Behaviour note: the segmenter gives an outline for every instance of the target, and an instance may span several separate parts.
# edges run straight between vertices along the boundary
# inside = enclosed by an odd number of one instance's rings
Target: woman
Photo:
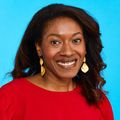
[[[100,73],[106,66],[103,61],[100,55],[102,48],[102,44],[100,38],[99,24],[89,15],[82,9],[74,7],[61,4],[52,4],[45,7],[39,11],[34,15],[25,32],[18,50],[15,60],[15,65],[13,70],[11,74],[14,80],[7,84],[2,87],[0,91],[0,120],[65,120],[113,120],[113,115],[110,103],[102,91],[102,87],[105,82]]]

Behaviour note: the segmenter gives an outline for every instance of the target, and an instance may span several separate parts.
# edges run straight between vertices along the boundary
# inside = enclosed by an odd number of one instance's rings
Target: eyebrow
[[[72,35],[73,36],[74,36],[78,34],[84,35],[80,32],[77,32]]]
[[[63,35],[61,34],[51,33],[53,34],[49,34],[47,37],[47,38],[51,36],[58,36],[59,37]],[[78,34],[84,35],[80,32],[77,32],[73,34],[72,37]]]

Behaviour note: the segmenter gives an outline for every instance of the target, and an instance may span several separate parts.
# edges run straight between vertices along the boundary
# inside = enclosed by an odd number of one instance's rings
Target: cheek
[[[86,50],[84,46],[83,50],[82,48],[81,51],[80,51],[83,56],[87,55],[86,54]]]
[[[58,49],[54,49],[50,47],[46,47],[46,49],[44,49],[43,54],[43,56],[44,60],[49,62],[54,59],[57,54],[59,50]]]
[[[77,53],[82,57],[84,57],[86,54],[86,48],[84,44],[83,46],[75,47]]]

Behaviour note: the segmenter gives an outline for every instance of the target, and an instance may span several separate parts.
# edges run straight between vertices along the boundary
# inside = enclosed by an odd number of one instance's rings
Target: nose
[[[62,46],[60,54],[65,56],[69,56],[73,55],[74,51],[73,47],[69,44],[63,44],[63,46]]]

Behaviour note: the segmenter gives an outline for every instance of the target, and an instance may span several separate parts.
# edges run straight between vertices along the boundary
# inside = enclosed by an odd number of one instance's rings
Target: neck
[[[64,92],[68,91],[72,91],[76,86],[72,79],[65,78],[63,79],[64,78],[59,78],[59,79],[52,76],[45,75],[45,76],[41,78],[43,87],[49,90],[54,91]]]

